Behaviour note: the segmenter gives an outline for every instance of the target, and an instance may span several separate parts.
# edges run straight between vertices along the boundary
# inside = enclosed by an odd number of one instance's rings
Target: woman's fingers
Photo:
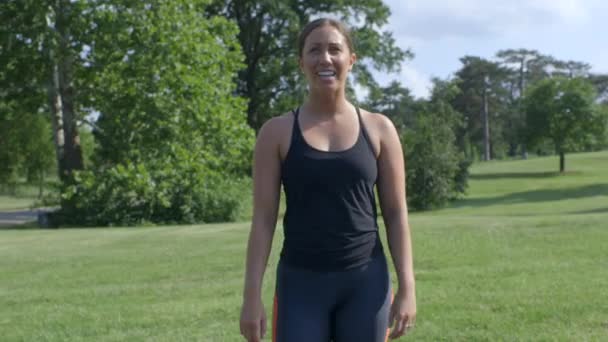
[[[396,314],[394,317],[394,323],[393,328],[390,335],[390,338],[393,339],[403,336],[405,332],[407,320],[406,316],[400,314]]]
[[[263,313],[262,318],[260,324],[261,322],[260,331],[261,331],[260,336],[262,339],[266,337],[265,336],[267,331],[267,322],[265,313]]]
[[[246,340],[246,341],[251,342],[259,342],[260,340],[260,332],[259,330],[260,324],[259,322],[251,321],[245,321],[241,323],[241,333]]]
[[[401,337],[414,327],[415,321],[414,317],[406,315],[402,315],[398,314],[394,316],[394,323],[393,328],[389,336],[391,339],[395,339]]]

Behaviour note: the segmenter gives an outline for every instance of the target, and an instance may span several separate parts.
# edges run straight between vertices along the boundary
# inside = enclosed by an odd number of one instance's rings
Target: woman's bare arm
[[[253,215],[247,250],[245,280],[243,295],[243,310],[241,320],[241,332],[251,341],[255,341],[264,336],[266,328],[266,320],[261,298],[263,277],[270,253],[276,224],[280,195],[280,166],[279,143],[281,124],[280,119],[271,119],[261,129],[258,135],[254,152],[253,173]]]
[[[412,247],[406,198],[405,166],[402,148],[398,134],[392,122],[386,117],[378,115],[378,129],[380,136],[380,150],[378,158],[378,190],[381,209],[386,228],[388,244],[397,275],[398,289],[395,298],[395,302],[391,311],[391,319],[397,322],[391,336],[394,338],[402,335],[408,326],[414,323],[416,313],[415,294],[415,283],[413,266]]]

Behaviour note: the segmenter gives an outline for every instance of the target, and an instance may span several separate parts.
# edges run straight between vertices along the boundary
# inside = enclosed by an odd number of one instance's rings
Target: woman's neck
[[[326,93],[322,94],[312,91],[309,95],[307,101],[303,104],[303,108],[311,114],[322,116],[334,116],[338,114],[347,112],[351,110],[352,106],[347,100],[343,91],[341,91],[334,93]]]

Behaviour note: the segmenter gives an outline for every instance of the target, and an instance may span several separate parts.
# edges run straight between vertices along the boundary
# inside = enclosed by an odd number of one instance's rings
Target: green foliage
[[[232,221],[237,218],[242,202],[240,189],[246,181],[229,179],[218,173],[210,173],[202,164],[180,159],[172,161],[155,161],[148,164],[136,164],[132,163],[120,164],[98,172],[86,171],[74,173],[73,184],[67,186],[62,193],[63,209],[57,218],[61,224],[94,226],[129,226],[150,223],[164,224],[179,223],[221,222]]]
[[[576,78],[570,79],[558,77],[541,81],[530,89],[525,104],[527,114],[528,132],[528,143],[534,146],[539,144],[544,137],[551,140],[557,153],[574,152],[584,150],[586,146],[593,145],[595,141],[600,141],[606,136],[606,116],[599,105],[595,103],[596,94],[592,84],[582,78]]]
[[[54,173],[56,165],[55,153],[54,148],[51,125],[48,118],[39,114],[36,114],[27,119],[28,123],[27,127],[20,126],[22,128],[21,152],[25,157],[22,163],[22,174],[25,174],[28,182],[32,183],[36,182],[39,183],[43,181],[46,174]]]
[[[329,16],[341,19],[350,25],[359,62],[355,64],[353,71],[354,81],[363,87],[372,88],[377,86],[370,66],[383,71],[394,71],[399,69],[401,61],[412,56],[411,51],[405,51],[398,47],[391,33],[384,29],[390,15],[390,8],[380,0],[361,1],[357,0],[331,1],[324,0],[306,1],[289,1],[267,0],[256,1],[216,0],[205,10],[208,14],[224,16],[234,21],[238,26],[240,31],[238,37],[244,53],[246,67],[239,72],[238,93],[248,99],[247,119],[250,126],[257,130],[270,117],[293,108],[302,101],[306,93],[306,85],[298,67],[297,44],[298,33],[307,22],[320,16]]]
[[[15,185],[19,177],[24,175],[29,182],[41,183],[45,176],[54,170],[55,162],[53,144],[49,119],[39,113],[18,112],[19,108],[12,106],[2,106],[0,101],[0,184],[4,184],[11,188]]]
[[[417,113],[417,118],[415,127],[407,129],[403,135],[403,142],[406,161],[407,187],[407,194],[408,206],[415,210],[425,210],[442,207],[450,200],[455,198],[464,193],[467,187],[469,162],[464,158],[464,154],[459,152],[455,144],[455,136],[452,126],[446,120],[447,116],[456,114],[447,104],[443,103],[429,104],[426,110]]]
[[[397,82],[370,92],[366,104],[375,111],[382,112],[392,120],[400,134],[404,151],[406,170],[406,189],[408,205],[413,210],[425,210],[445,206],[448,201],[457,197],[465,192],[467,188],[469,161],[465,159],[464,154],[457,149],[455,131],[462,126],[462,115],[453,109],[450,102],[460,91],[456,82],[448,82],[435,79],[431,100],[414,100],[406,89]]]
[[[248,173],[254,136],[244,119],[245,101],[235,95],[234,76],[241,67],[242,55],[236,38],[237,30],[234,24],[221,17],[206,18],[201,9],[206,1],[147,1],[114,1],[87,14],[92,28],[88,35],[90,47],[86,66],[81,70],[83,78],[90,81],[89,88],[82,89],[90,106],[100,113],[94,132],[97,143],[90,171],[78,172],[62,189],[62,212],[56,217],[58,224],[103,225],[133,225],[147,223],[181,223],[231,221],[238,217],[241,200],[239,189]]]
[[[499,156],[504,153],[498,152],[510,143],[515,143],[516,135],[515,131],[519,128],[518,120],[514,120],[513,109],[508,106],[509,94],[505,86],[509,74],[507,69],[497,63],[475,56],[466,56],[460,59],[462,66],[456,73],[456,78],[459,91],[450,102],[455,109],[463,115],[463,125],[456,131],[459,148],[466,153],[468,159],[478,159],[480,151],[484,151],[484,139],[483,102],[484,92],[487,94],[490,134],[489,138],[491,153],[491,157]],[[511,141],[506,141],[505,137],[511,138]]]
[[[234,88],[233,77],[242,66],[240,49],[236,40],[237,28],[226,19],[218,17],[207,19],[188,1],[166,3],[160,2],[149,10],[144,3],[124,8],[127,2],[115,4],[116,8],[96,12],[96,26],[95,47],[91,51],[91,67],[89,71],[94,78],[95,90],[92,106],[101,112],[96,133],[99,141],[98,164],[131,161],[139,162],[174,154],[175,146],[180,146],[196,154],[210,169],[233,173],[244,174],[248,168],[253,136],[243,117],[245,101],[233,95]]]

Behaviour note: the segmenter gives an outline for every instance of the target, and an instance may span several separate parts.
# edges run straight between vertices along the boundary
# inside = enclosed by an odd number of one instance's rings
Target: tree
[[[464,115],[465,124],[458,134],[459,145],[472,157],[474,151],[467,151],[465,146],[473,144],[479,146],[484,160],[491,160],[493,145],[498,145],[500,141],[500,123],[493,123],[490,119],[500,119],[499,115],[504,109],[504,101],[500,101],[506,96],[504,85],[508,72],[497,63],[475,56],[466,56],[461,58],[462,66],[460,70],[456,72],[460,92],[452,98],[452,104],[456,110]],[[491,135],[494,127],[496,131]]]
[[[408,89],[403,87],[398,81],[393,81],[388,86],[382,87],[375,87],[371,89],[364,103],[365,107],[372,108],[375,112],[380,112],[388,116],[393,122],[399,131],[403,131],[406,127],[413,125],[415,120],[415,112],[419,104],[413,97]]]
[[[371,91],[366,99],[365,106],[376,112],[381,112],[389,117],[394,122],[403,144],[406,163],[406,184],[408,196],[408,205],[415,210],[424,210],[443,206],[450,200],[465,192],[467,185],[469,163],[462,152],[458,151],[454,132],[459,129],[462,124],[462,115],[453,109],[450,102],[459,91],[457,84],[453,80],[449,82],[433,79],[434,86],[430,100],[414,100],[409,91],[396,81],[385,87],[380,87]]]
[[[91,171],[75,173],[73,181],[63,191],[64,206],[59,218],[69,224],[90,225],[139,224],[143,222],[166,223],[183,223],[234,220],[241,199],[235,192],[242,184],[238,183],[247,173],[254,135],[241,114],[245,111],[243,99],[235,95],[234,75],[242,66],[242,55],[236,37],[238,28],[223,17],[208,18],[203,15],[206,1],[153,1],[113,0],[83,13],[89,22],[84,41],[90,48],[81,72],[82,78],[88,82],[81,94],[86,94],[87,104],[100,113],[95,132],[98,144]]]
[[[458,148],[456,142],[455,130],[461,125],[462,116],[449,103],[460,91],[458,87],[454,81],[442,81],[435,78],[431,99],[420,104],[415,114],[415,124],[407,128],[402,134],[402,138],[406,163],[408,204],[412,209],[423,210],[444,206],[448,201],[457,197],[466,191],[467,185],[469,162]]]
[[[594,86],[598,95],[597,100],[604,103],[608,104],[608,74],[589,74],[589,80]]]
[[[522,49],[509,49],[497,51],[496,56],[502,65],[510,70],[512,76],[509,83],[510,93],[510,104],[513,109],[507,132],[510,148],[510,155],[514,155],[518,144],[521,146],[521,152],[523,159],[527,158],[527,149],[524,142],[525,138],[521,133],[525,131],[525,122],[526,124],[525,112],[522,105],[528,84],[531,84],[549,76],[546,69],[553,59],[552,57],[544,55],[535,50]]]
[[[604,137],[606,126],[606,116],[599,105],[595,103],[596,94],[592,85],[583,78],[572,78],[557,77],[541,81],[530,90],[525,101],[525,107],[527,115],[528,135],[528,143],[532,146],[539,143],[544,138],[550,139],[560,157],[559,169],[561,173],[565,171],[565,153],[579,151],[592,139]]]
[[[377,85],[370,68],[388,71],[398,70],[402,61],[412,55],[410,51],[405,51],[397,47],[391,33],[381,29],[388,21],[390,10],[381,0],[358,1],[354,0],[336,1],[318,0],[305,2],[293,0],[284,1],[272,0],[251,1],[237,0],[214,0],[213,5],[206,8],[207,13],[213,15],[222,15],[233,20],[239,27],[238,37],[244,52],[246,66],[238,75],[238,93],[248,99],[247,120],[250,126],[256,130],[271,116],[293,108],[304,99],[306,91],[306,85],[302,76],[299,72],[296,41],[299,31],[311,18],[321,15],[329,14],[337,17],[349,24],[352,29],[359,61],[353,69],[354,81],[364,87],[373,87]]]
[[[551,63],[555,69],[552,73],[552,75],[557,76],[562,76],[570,78],[581,77],[588,77],[591,67],[588,63],[570,60],[568,61],[562,61],[554,59]]]
[[[41,109],[51,112],[59,175],[62,180],[73,171],[83,168],[82,157],[77,126],[78,117],[73,78],[73,68],[74,62],[81,50],[74,33],[79,21],[78,9],[84,1],[54,0],[37,1],[27,0],[6,0],[0,6],[0,28],[2,32],[0,54],[7,67],[1,78],[4,101],[11,101],[19,113],[34,113]],[[46,105],[43,97],[46,89]]]

